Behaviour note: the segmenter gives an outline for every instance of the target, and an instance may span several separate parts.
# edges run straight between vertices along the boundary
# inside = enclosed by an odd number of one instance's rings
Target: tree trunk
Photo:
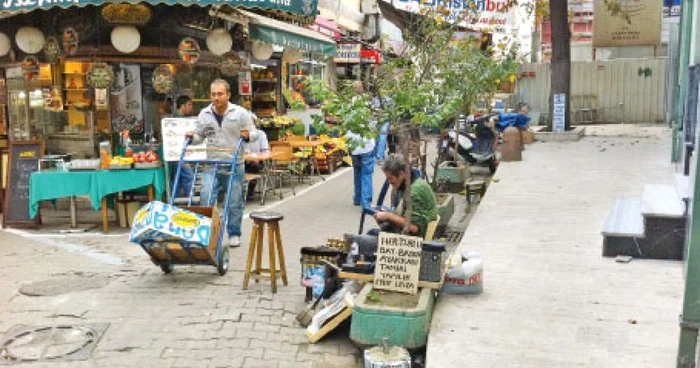
[[[568,19],[568,0],[549,1],[552,37],[551,80],[551,94],[549,100],[549,118],[548,125],[551,130],[553,126],[553,98],[554,94],[566,94],[565,120],[565,129],[568,130],[570,126],[570,106],[571,102],[570,87],[570,82],[571,78],[570,73],[571,62],[570,55],[570,33]]]

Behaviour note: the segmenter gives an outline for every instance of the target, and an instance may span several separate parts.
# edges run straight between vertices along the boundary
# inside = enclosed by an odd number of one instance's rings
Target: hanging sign
[[[68,55],[74,55],[77,51],[79,43],[78,33],[73,27],[68,27],[63,30],[62,39],[63,51]]]
[[[94,88],[107,88],[111,87],[114,82],[114,73],[111,68],[107,63],[101,62],[96,62],[90,66],[86,74],[86,83]]]
[[[172,88],[174,80],[173,76],[169,68],[165,65],[161,65],[157,67],[153,74],[153,85],[155,90],[160,93],[168,93]]]
[[[342,43],[337,45],[336,55],[334,58],[334,63],[360,63],[361,59],[361,51],[362,45],[358,43]]]
[[[414,294],[417,292],[418,288],[420,265],[422,250],[422,238],[391,233],[381,232],[378,238],[377,260],[375,269],[374,282],[374,288]]]
[[[134,4],[121,3],[119,4],[110,4],[104,5],[101,11],[101,16],[108,22],[112,24],[144,25],[152,18],[152,12],[148,6],[142,3]]]
[[[199,58],[201,51],[200,47],[195,39],[188,37],[182,40],[178,46],[178,52],[182,60],[189,64],[195,64]]]
[[[223,75],[228,76],[235,76],[241,69],[242,63],[241,59],[238,54],[233,52],[228,53],[223,55],[223,57],[219,65],[219,69]]]
[[[61,47],[56,37],[51,36],[46,39],[44,46],[44,54],[47,62],[52,64],[58,61],[61,51]]]
[[[32,81],[37,79],[40,73],[39,60],[34,56],[28,56],[23,59],[22,65],[22,70],[23,74],[27,81]]]

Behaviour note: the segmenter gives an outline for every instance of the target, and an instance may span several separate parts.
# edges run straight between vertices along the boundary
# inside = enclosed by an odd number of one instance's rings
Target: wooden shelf
[[[253,79],[253,82],[265,82],[269,83],[273,82],[277,82],[277,79],[275,78],[266,78],[264,79]]]
[[[89,89],[85,88],[64,88],[64,90],[69,91],[86,91]]]

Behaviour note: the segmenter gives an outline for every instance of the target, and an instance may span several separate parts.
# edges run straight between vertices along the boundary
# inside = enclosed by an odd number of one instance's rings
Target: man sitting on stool
[[[258,130],[258,139],[254,142],[245,142],[245,150],[247,153],[256,154],[267,153],[270,149],[266,135],[263,130]],[[245,162],[245,173],[258,174],[262,172],[264,163],[262,162]],[[248,183],[247,192],[247,198],[253,197],[258,180],[254,179]]]

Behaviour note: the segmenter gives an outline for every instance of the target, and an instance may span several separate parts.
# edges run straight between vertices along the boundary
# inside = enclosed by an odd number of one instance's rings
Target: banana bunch
[[[127,157],[115,156],[110,160],[109,164],[118,165],[129,164],[133,164],[134,162],[134,158],[132,157]]]

